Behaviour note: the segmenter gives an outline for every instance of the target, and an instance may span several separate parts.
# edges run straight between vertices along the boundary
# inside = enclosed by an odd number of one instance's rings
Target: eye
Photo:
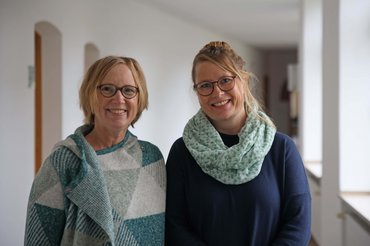
[[[208,82],[201,82],[203,83],[199,83],[197,86],[198,89],[208,89],[213,87],[212,83]]]
[[[109,94],[113,94],[116,90],[116,88],[112,85],[102,85],[100,88],[102,92],[103,93],[109,95]]]
[[[233,79],[233,77],[223,77],[225,78],[221,78],[219,81],[220,84],[226,84],[230,83]]]
[[[137,92],[137,91],[136,87],[130,86],[126,86],[122,88],[122,92],[123,94],[131,96],[131,95],[135,95]]]

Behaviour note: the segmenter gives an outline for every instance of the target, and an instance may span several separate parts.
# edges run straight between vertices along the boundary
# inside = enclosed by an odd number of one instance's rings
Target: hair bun
[[[222,48],[226,49],[230,48],[230,45],[227,43],[223,41],[213,41],[209,42],[208,44],[206,44],[204,48],[211,48],[209,47]]]
[[[211,41],[202,48],[202,51],[208,51],[208,53],[209,53],[216,56],[223,52],[224,51],[229,51],[231,50],[231,46],[226,42],[222,41]]]
[[[245,62],[244,61],[232,48],[227,42],[223,41],[212,41],[203,46],[203,47],[198,53],[194,59],[193,64],[193,68],[194,66],[194,62],[196,63],[202,60],[214,61],[215,63],[219,63],[223,64],[228,62],[234,64],[236,69],[239,70],[244,70],[244,66]]]

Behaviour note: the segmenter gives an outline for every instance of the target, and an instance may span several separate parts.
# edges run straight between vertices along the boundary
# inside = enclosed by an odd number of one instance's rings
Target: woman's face
[[[114,96],[108,98],[102,95],[100,91],[98,91],[98,105],[94,108],[95,118],[95,128],[101,128],[106,131],[113,132],[117,132],[126,131],[136,116],[138,111],[138,95],[130,99],[125,98],[119,89]],[[107,74],[100,85],[111,84],[117,87],[122,87],[128,85],[136,87],[132,73],[130,69],[124,64],[118,64],[111,69]]]
[[[246,115],[244,107],[244,92],[242,82],[239,77],[235,77],[235,86],[230,91],[222,91],[215,83],[213,93],[207,96],[203,96],[197,93],[200,105],[203,111],[210,119],[215,128],[219,130],[218,126],[230,128],[234,126],[239,126],[245,121]],[[224,70],[212,63],[207,61],[198,63],[195,67],[195,84],[206,81],[217,81],[221,78],[227,76],[234,76],[229,72]]]

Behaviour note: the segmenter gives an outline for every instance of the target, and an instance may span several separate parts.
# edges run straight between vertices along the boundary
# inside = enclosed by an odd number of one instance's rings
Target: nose
[[[113,99],[118,99],[124,101],[125,97],[124,98],[123,94],[121,90],[117,90],[115,94],[114,96],[113,94]]]
[[[212,94],[219,95],[219,94],[223,94],[224,92],[225,91],[221,90],[219,86],[217,85],[219,84],[215,84],[213,90]]]

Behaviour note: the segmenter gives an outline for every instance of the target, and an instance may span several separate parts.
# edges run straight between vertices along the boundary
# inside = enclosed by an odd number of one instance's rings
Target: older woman
[[[192,71],[193,87],[197,94],[200,106],[198,113],[190,119],[185,127],[182,138],[178,139],[171,148],[167,162],[166,237],[166,246],[196,245],[219,246],[229,245],[236,246],[256,245],[260,246],[281,245],[307,245],[310,237],[310,210],[311,200],[305,171],[299,154],[292,140],[287,136],[276,131],[274,124],[262,110],[250,91],[248,83],[251,74],[244,70],[244,60],[225,42],[209,42],[194,58]]]
[[[151,143],[139,140],[127,129],[139,119],[142,112],[148,105],[148,96],[144,74],[137,61],[128,57],[108,56],[97,61],[90,67],[85,76],[80,89],[80,104],[85,116],[85,124],[64,140],[58,143],[44,163],[33,184],[28,204],[25,240],[25,245],[163,245],[164,239],[165,179],[165,169],[163,157],[159,149]]]

